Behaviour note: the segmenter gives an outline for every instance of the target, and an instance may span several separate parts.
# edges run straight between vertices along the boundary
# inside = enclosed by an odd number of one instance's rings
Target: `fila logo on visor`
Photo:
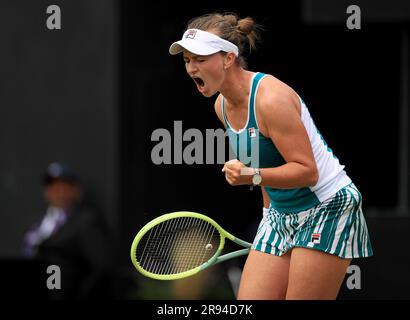
[[[192,39],[194,39],[197,32],[197,30],[190,29],[192,30],[188,30],[186,35],[185,38]]]

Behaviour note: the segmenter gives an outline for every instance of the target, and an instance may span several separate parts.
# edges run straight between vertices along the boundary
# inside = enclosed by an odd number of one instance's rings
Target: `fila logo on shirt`
[[[319,233],[313,233],[311,237],[311,242],[315,244],[319,244],[320,242],[321,234]]]
[[[257,130],[253,127],[252,127],[248,129],[249,137],[251,138],[255,138],[257,134],[256,131]]]

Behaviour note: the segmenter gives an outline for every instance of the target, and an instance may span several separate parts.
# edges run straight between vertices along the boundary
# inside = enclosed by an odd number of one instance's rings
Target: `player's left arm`
[[[295,105],[290,93],[281,93],[270,91],[264,91],[264,95],[260,99],[259,109],[262,116],[259,121],[263,121],[264,126],[267,130],[269,136],[284,159],[286,163],[280,166],[273,168],[265,168],[261,169],[262,181],[261,185],[276,188],[283,188],[283,189],[313,186],[318,182],[318,172],[311,145],[307,132]]]
[[[284,159],[286,163],[280,166],[272,168],[262,168],[260,171],[262,178],[261,186],[285,189],[313,186],[317,183],[318,177],[318,172],[309,138],[300,116],[295,105],[290,93],[274,92],[271,90],[260,90],[264,93],[258,96],[257,102],[261,117],[258,118],[259,123],[267,130],[267,136],[269,136]],[[222,170],[225,174],[226,180],[232,185],[252,184],[252,176],[253,170],[249,170],[238,159],[234,159],[227,162]]]

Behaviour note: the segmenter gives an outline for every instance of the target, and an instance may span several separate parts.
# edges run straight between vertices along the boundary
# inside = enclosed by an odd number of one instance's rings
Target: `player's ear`
[[[236,55],[232,52],[228,52],[230,53],[225,54],[224,59],[224,69],[228,69],[229,67],[233,65],[236,59]]]

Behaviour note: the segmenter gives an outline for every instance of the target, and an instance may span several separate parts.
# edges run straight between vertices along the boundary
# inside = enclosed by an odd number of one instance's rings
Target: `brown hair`
[[[256,45],[260,38],[259,31],[262,27],[256,24],[253,18],[250,17],[240,18],[234,13],[227,12],[229,13],[213,13],[207,14],[191,19],[188,23],[187,29],[199,29],[205,31],[213,31],[222,38],[235,44],[239,49],[239,54],[238,61],[241,66],[245,68],[247,67],[246,56],[256,49]]]

